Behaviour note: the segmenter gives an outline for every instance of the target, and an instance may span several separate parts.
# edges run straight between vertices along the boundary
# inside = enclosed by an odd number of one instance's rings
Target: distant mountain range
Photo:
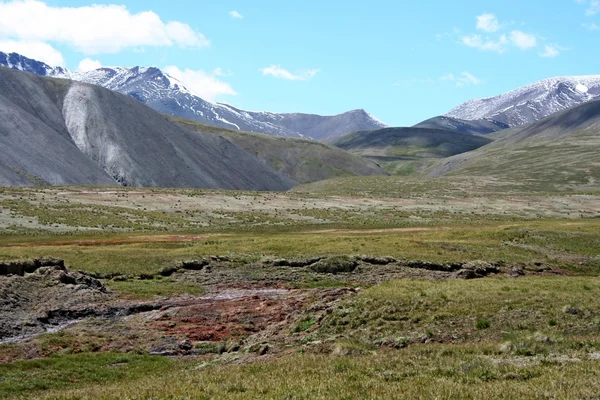
[[[519,88],[500,95],[488,98],[471,100],[451,110],[446,116],[466,120],[477,120],[490,119],[513,127],[536,122],[548,116],[566,109],[600,98],[600,75],[584,76],[560,77],[547,79],[528,85]]]
[[[516,188],[520,186],[542,190],[549,190],[569,188],[575,190],[595,188],[600,180],[600,166],[598,154],[600,154],[600,100],[594,100],[551,115],[535,123],[500,131],[487,136],[495,141],[476,150],[440,160],[427,171],[432,176],[449,175],[462,177],[469,176],[491,176],[505,182],[512,182]]]
[[[326,116],[298,113],[278,113],[245,111],[226,104],[206,101],[187,89],[184,84],[156,67],[135,67],[131,68],[117,67],[105,67],[83,73],[71,71],[61,67],[53,67],[46,64],[15,53],[8,54],[0,52],[0,66],[16,69],[44,76],[68,79],[98,85],[130,96],[160,112],[200,122],[205,124],[246,131],[319,140],[340,136],[347,133],[364,130],[380,129],[387,126],[363,110],[355,110],[333,116]]]

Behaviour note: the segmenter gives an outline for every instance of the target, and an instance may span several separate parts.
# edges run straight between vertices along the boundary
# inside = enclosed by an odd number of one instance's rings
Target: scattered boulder
[[[476,274],[474,270],[468,269],[463,269],[454,273],[452,277],[456,279],[474,279],[483,277],[483,276]]]
[[[525,273],[524,269],[522,265],[514,265],[510,267],[509,275],[510,277],[515,278],[520,277],[525,275]]]
[[[453,274],[453,277],[457,279],[471,279],[482,278],[491,274],[500,272],[500,269],[496,266],[488,262],[477,260],[475,261],[470,261],[462,265],[462,269],[461,269]]]
[[[567,305],[563,307],[563,313],[573,315],[577,315],[582,313],[582,311],[580,308],[569,305]]]
[[[211,258],[210,259],[215,262],[230,262],[232,261],[230,257],[224,256],[217,256],[213,255],[209,257]]]

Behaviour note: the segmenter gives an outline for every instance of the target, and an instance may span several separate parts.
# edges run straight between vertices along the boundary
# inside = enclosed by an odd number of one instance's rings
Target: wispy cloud
[[[497,32],[500,28],[500,24],[496,16],[493,14],[486,13],[476,17],[477,21],[476,25],[476,29],[481,31],[488,32]]]
[[[511,32],[509,37],[512,44],[522,50],[528,50],[533,48],[537,46],[537,39],[535,35],[516,30]]]
[[[233,73],[229,70],[224,70],[220,67],[218,67],[213,70],[213,74],[216,76],[224,77],[228,77],[233,76]]]
[[[595,23],[583,23],[582,26],[586,29],[590,31],[596,31],[600,30],[600,26]]]
[[[600,0],[577,0],[578,3],[582,5],[586,6],[585,15],[588,16],[594,16],[599,13],[600,13]]]
[[[557,57],[564,49],[557,45],[547,43],[546,39],[533,33],[517,29],[507,29],[512,23],[503,23],[497,18],[495,14],[487,13],[476,16],[476,20],[475,29],[479,32],[473,33],[463,33],[459,30],[455,29],[452,34],[438,35],[438,41],[448,36],[454,41],[466,46],[482,51],[502,54],[514,49],[518,49],[522,51],[528,51],[543,46],[543,50],[537,53],[542,57]]]
[[[230,17],[234,19],[242,19],[245,17],[237,11],[234,10],[229,12]]]
[[[293,73],[279,65],[272,65],[261,70],[263,76],[271,76],[276,78],[288,80],[293,81],[307,81],[311,79],[319,73],[321,69],[310,69],[297,73]]]
[[[549,58],[554,58],[560,55],[560,50],[558,47],[550,45],[545,45],[544,50],[538,54],[542,57]]]
[[[443,81],[447,81],[452,82],[458,87],[468,86],[473,85],[478,85],[482,83],[481,79],[477,78],[472,74],[468,72],[463,72],[457,76],[451,73],[445,75],[440,79]]]
[[[503,53],[506,51],[509,44],[509,41],[506,35],[502,35],[499,37],[494,39],[477,34],[468,35],[462,36],[461,41],[464,45],[484,51],[491,51],[499,53]]]
[[[433,85],[447,83],[451,83],[460,88],[468,86],[479,85],[483,83],[483,80],[470,73],[465,71],[458,74],[450,73],[444,75],[438,78],[413,78],[401,80],[394,82],[393,86],[429,85]]]

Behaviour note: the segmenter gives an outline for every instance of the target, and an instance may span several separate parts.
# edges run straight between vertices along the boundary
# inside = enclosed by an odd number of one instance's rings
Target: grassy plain
[[[206,289],[196,282],[168,278],[140,279],[187,260],[224,256],[233,261],[227,268],[238,269],[240,274],[263,274],[260,260],[345,255],[392,256],[402,261],[461,262],[478,260],[522,266],[538,275],[513,279],[496,277],[473,280],[400,279],[373,285],[350,274],[297,282],[296,288],[355,287],[358,293],[335,302],[329,313],[319,314],[311,306],[290,326],[287,341],[273,345],[278,351],[247,360],[249,349],[199,357],[159,357],[143,354],[98,351],[79,333],[50,333],[34,339],[30,345],[49,347],[45,358],[0,364],[0,398],[271,398],[275,399],[430,398],[596,398],[600,385],[600,191],[554,191],[490,179],[372,177],[339,179],[302,186],[289,193],[263,193],[186,190],[109,188],[36,188],[0,190],[0,260],[46,257],[62,258],[70,268],[95,274],[122,298],[150,299],[154,296],[201,295]],[[21,344],[2,344],[0,354],[13,354]]]

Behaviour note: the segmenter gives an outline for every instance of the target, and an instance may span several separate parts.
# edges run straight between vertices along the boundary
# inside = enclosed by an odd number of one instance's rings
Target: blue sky
[[[392,126],[406,126],[445,112],[471,98],[491,96],[540,79],[561,75],[600,74],[600,54],[597,50],[600,36],[600,0],[565,0],[443,1],[439,0],[303,1],[262,0],[244,1],[131,1],[125,0],[99,1],[20,0],[0,2],[0,51],[15,51],[74,69],[103,65],[156,66],[166,69],[204,97],[250,110],[334,114],[361,107]]]

